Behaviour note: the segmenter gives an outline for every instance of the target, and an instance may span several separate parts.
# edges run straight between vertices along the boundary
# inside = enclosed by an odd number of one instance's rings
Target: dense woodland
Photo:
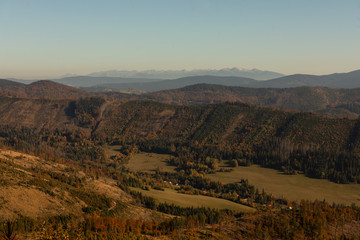
[[[66,146],[65,152],[68,157],[72,155],[73,160],[84,159],[79,151],[74,151],[75,142],[78,138],[85,142],[89,139],[94,142],[94,148],[101,148],[101,144],[117,144],[136,147],[143,151],[173,154],[171,164],[176,165],[178,170],[195,171],[200,174],[219,171],[218,162],[224,160],[228,161],[231,166],[256,164],[281,170],[289,174],[303,173],[307,176],[317,178],[325,178],[338,183],[360,182],[360,120],[338,119],[330,119],[304,112],[294,113],[236,103],[228,103],[199,106],[177,106],[148,101],[137,101],[122,103],[114,103],[101,112],[100,108],[104,103],[104,99],[95,97],[71,102],[65,110],[68,117],[72,119],[73,127],[60,129],[29,129],[4,125],[0,128],[0,136],[4,137],[9,144],[26,144],[31,143],[40,145],[49,140],[50,145],[58,144]],[[91,155],[90,160],[98,157]]]
[[[209,84],[197,84],[195,85],[187,86],[183,88],[160,91],[141,95],[141,97],[167,103],[186,105],[194,105],[227,102],[242,102],[258,106],[276,107],[282,109],[302,111],[311,111],[334,117],[348,117],[355,118],[359,115],[360,98],[359,89],[336,89],[321,87],[306,87],[284,88],[252,88],[228,86]]]
[[[107,107],[104,112],[100,112],[100,107],[105,101],[100,98],[92,98],[69,103],[65,110],[73,124],[71,128],[63,126],[63,130],[57,129],[27,129],[3,125],[0,134],[10,143],[15,143],[20,140],[25,140],[19,144],[39,142],[43,133],[54,134],[65,138],[66,154],[73,154],[75,160],[83,157],[74,156],[82,153],[73,151],[73,139],[79,133],[78,138],[90,139],[96,143],[95,147],[100,148],[98,144],[117,144],[136,147],[143,151],[173,154],[172,164],[185,171],[195,170],[199,173],[205,173],[215,171],[219,161],[226,160],[232,164],[245,165],[256,164],[281,170],[289,174],[300,172],[310,177],[321,178],[326,178],[338,183],[359,182],[359,154],[360,148],[359,133],[360,120],[338,119],[329,119],[309,113],[294,113],[265,108],[260,108],[238,103],[228,103],[199,106],[177,106],[147,101],[138,101],[119,104],[115,103]],[[35,139],[34,133],[41,134]],[[101,113],[102,119],[98,120]],[[90,160],[96,157],[92,156]]]

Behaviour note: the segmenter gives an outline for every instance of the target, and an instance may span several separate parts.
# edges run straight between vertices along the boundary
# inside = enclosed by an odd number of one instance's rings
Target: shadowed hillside
[[[302,111],[311,111],[333,117],[342,117],[357,118],[360,113],[360,89],[336,89],[316,87],[279,88],[275,89],[271,88],[255,88],[231,87],[218,85],[198,84],[178,89],[161,91],[143,95],[144,98],[152,99],[158,101],[174,104],[196,105],[203,104],[216,103],[229,101],[230,102],[241,102],[259,106],[269,106],[282,109]]]
[[[39,130],[42,129],[54,129],[58,128],[63,129],[77,129],[84,126],[83,130],[89,133],[92,127],[94,127],[103,110],[101,108],[105,103],[104,99],[98,97],[94,97],[75,100],[38,99],[9,98],[0,96],[0,112],[2,113],[0,116],[0,126],[8,125],[14,127],[19,127],[23,126]]]

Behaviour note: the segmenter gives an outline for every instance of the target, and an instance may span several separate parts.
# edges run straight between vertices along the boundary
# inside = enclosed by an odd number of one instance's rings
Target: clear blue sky
[[[31,78],[57,76],[68,73],[81,74],[113,69],[121,70],[170,69],[217,69],[227,67],[255,68],[276,71],[288,74],[299,73],[322,74],[360,69],[360,0],[304,0],[300,1],[282,0],[112,0],[0,0],[0,77]]]

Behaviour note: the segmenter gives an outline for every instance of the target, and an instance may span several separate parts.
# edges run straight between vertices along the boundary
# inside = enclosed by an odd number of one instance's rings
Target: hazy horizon
[[[170,71],[180,71],[184,71],[187,73],[194,71],[206,71],[204,70],[213,71],[217,71],[227,69],[232,69],[230,68],[223,68],[219,69],[166,69],[168,70],[160,69],[161,70],[153,69],[147,69],[142,71],[136,70],[121,70],[113,69],[102,71],[93,72],[81,74],[75,74],[67,73],[60,75],[49,76],[27,77],[15,77],[11,76],[5,77],[1,75],[0,74],[0,79],[9,79],[30,80],[28,81],[35,80],[48,80],[65,78],[70,77],[74,77],[85,76],[94,77],[93,75],[97,73],[114,71],[123,72],[121,71],[128,72],[136,72],[140,73],[150,71],[160,71],[158,72],[165,71],[163,72]],[[239,68],[240,70],[249,71],[255,70],[264,71],[268,71],[272,72],[274,71],[272,71],[268,69],[259,69],[255,68],[249,69],[243,69]],[[322,74],[309,74],[312,75],[327,75],[337,73],[347,73],[347,72],[343,72],[335,71],[334,72],[330,72]],[[310,73],[298,72],[300,73],[288,74],[284,74],[280,72],[274,72],[275,73],[283,74],[285,76],[297,74],[308,74]],[[347,71],[350,72],[360,70],[360,69],[354,69],[349,71]],[[127,78],[132,78],[130,77],[124,76],[120,76],[120,77]],[[102,76],[105,77],[112,77],[110,76]],[[169,79],[167,78],[161,78],[164,79]],[[195,76],[197,75],[192,75]]]
[[[40,79],[57,78],[66,74],[83,75],[101,71],[115,70],[142,71],[152,69],[160,70],[199,69],[219,69],[231,67],[272,71],[287,75],[299,73],[321,75],[337,72],[347,72],[359,69],[360,37],[360,2],[355,0],[343,1],[338,0],[324,1],[326,0],[293,2],[283,0],[275,1],[204,1],[171,1],[159,0],[117,1],[109,0],[105,2],[90,0],[85,2],[75,1],[28,1],[22,0],[16,1],[0,0],[0,28],[2,32],[0,54],[0,77],[5,78]]]

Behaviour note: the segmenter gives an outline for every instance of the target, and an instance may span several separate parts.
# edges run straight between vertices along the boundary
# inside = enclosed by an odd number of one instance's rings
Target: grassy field
[[[229,209],[250,212],[256,210],[252,208],[244,205],[239,204],[223,199],[216,198],[199,195],[190,195],[178,193],[174,190],[170,189],[165,189],[165,191],[155,190],[153,189],[149,191],[136,188],[130,188],[140,192],[145,195],[153,197],[159,201],[159,202],[163,202],[172,203],[179,206],[184,207],[191,207],[189,206],[198,207],[207,207],[219,209]]]
[[[116,145],[106,145],[104,148],[104,149],[106,152],[110,157],[115,155],[117,154],[119,150],[117,149],[120,149],[120,146]]]
[[[169,172],[174,171],[175,167],[173,166],[168,166],[167,161],[170,157],[170,155],[166,154],[149,153],[143,152],[141,152],[134,155],[125,166],[135,171],[153,171],[157,169],[162,169],[160,170]],[[107,153],[109,156],[113,156],[117,154],[120,147],[121,146],[114,145],[112,146],[106,146],[104,149]]]
[[[338,184],[322,179],[314,179],[308,178],[303,175],[285,175],[276,170],[261,167],[256,165],[253,165],[249,167],[237,167],[231,172],[219,172],[215,174],[210,174],[206,176],[215,181],[219,181],[225,183],[230,183],[239,181],[241,179],[248,179],[250,184],[254,185],[261,190],[263,189],[267,192],[279,197],[284,197],[291,200],[296,200],[298,201],[303,199],[310,200],[325,200],[330,203],[334,202],[336,203],[349,204],[354,203],[360,206],[360,184]],[[171,156],[166,154],[144,153],[138,153],[131,159],[127,165],[128,168],[138,171],[152,171],[159,167],[165,171],[174,171],[174,167],[166,165],[166,160]],[[116,148],[112,150],[116,153]]]
[[[285,175],[276,170],[261,167],[256,165],[253,165],[249,167],[237,167],[231,172],[219,172],[215,174],[206,175],[211,179],[225,183],[238,182],[241,178],[248,179],[250,184],[254,185],[261,190],[262,189],[277,196],[282,196],[292,200],[300,200],[304,199],[313,200],[325,200],[330,203],[339,203],[348,204],[355,203],[360,206],[360,184],[337,184],[327,180],[306,178],[304,175]]]
[[[130,159],[128,164],[126,164],[127,167],[133,170],[138,171],[153,171],[157,169],[162,169],[160,170],[165,171],[169,172],[174,171],[175,167],[173,166],[169,166],[167,165],[167,161],[170,157],[170,155],[164,154],[148,153],[142,152],[136,154]]]

